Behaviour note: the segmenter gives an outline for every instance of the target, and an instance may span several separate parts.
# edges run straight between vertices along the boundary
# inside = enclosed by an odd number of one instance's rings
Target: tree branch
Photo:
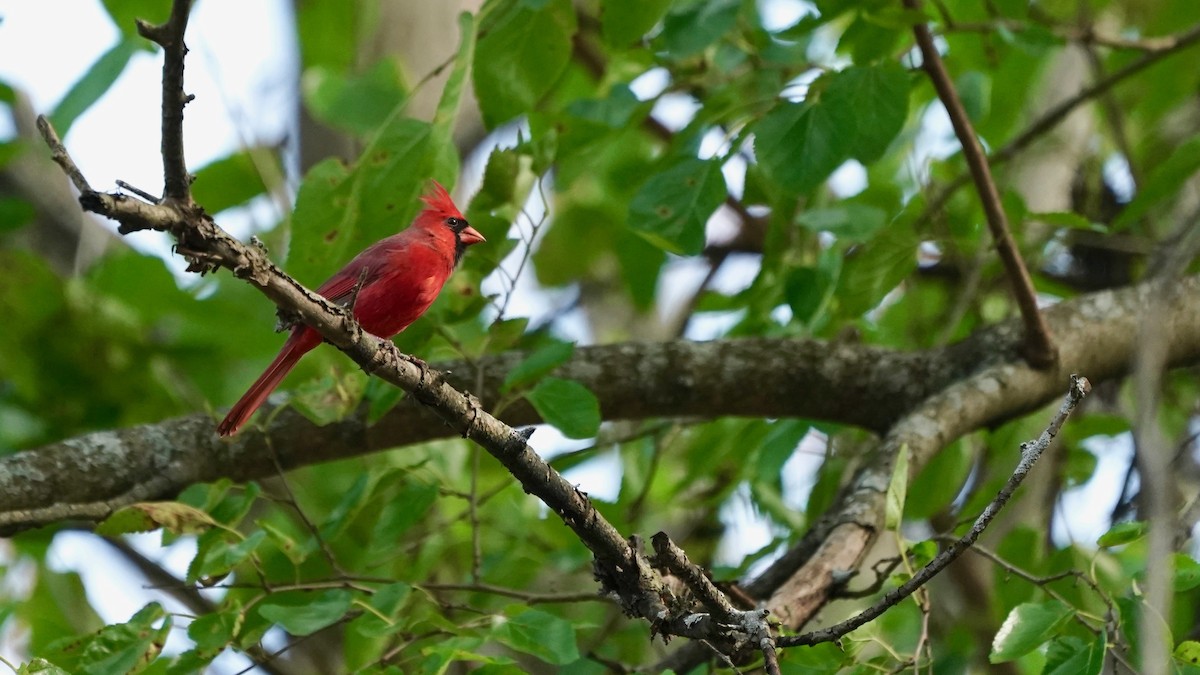
[[[184,37],[190,13],[191,0],[176,0],[172,5],[172,13],[165,24],[153,25],[138,19],[137,25],[138,33],[143,37],[160,45],[165,52],[162,81],[162,106],[161,149],[164,171],[164,199],[177,201],[183,205],[191,204],[190,183],[191,179],[186,166],[183,141],[183,110],[193,97],[184,93],[184,58],[188,50],[184,42]]]
[[[1024,354],[1033,366],[1047,368],[1054,364],[1057,355],[1047,324],[1039,311],[1031,277],[1012,237],[1005,212],[985,154],[934,43],[931,32],[925,23],[916,23],[912,28],[922,56],[923,65],[948,113],[972,176],[999,256],[1012,286],[1012,291],[1024,322],[1025,335]],[[919,12],[920,0],[903,0],[905,7]]]
[[[1111,73],[1045,112],[1016,136],[992,154],[988,161],[993,166],[998,166],[1014,158],[1035,140],[1059,124],[1077,107],[1103,94],[1116,85],[1164,59],[1200,43],[1200,24],[1170,38],[1170,45],[1160,50],[1147,52],[1142,57]],[[920,219],[924,220],[944,206],[958,189],[964,186],[970,179],[970,175],[961,175],[942,187],[938,193],[930,199]]]
[[[605,421],[682,417],[703,419],[726,416],[810,418],[861,427],[883,433],[924,400],[957,385],[970,392],[969,424],[953,424],[957,435],[1001,423],[1047,403],[1058,396],[1057,380],[1072,371],[1087,372],[1094,383],[1125,375],[1136,351],[1143,310],[1159,293],[1170,298],[1161,329],[1169,346],[1169,366],[1181,366],[1200,359],[1200,276],[1081,296],[1046,309],[1046,319],[1060,339],[1061,372],[1043,374],[1023,367],[1017,353],[1021,327],[1015,320],[1000,324],[947,347],[907,353],[867,345],[794,339],[751,339],[710,342],[633,343],[581,348],[554,375],[579,381],[597,394]],[[118,430],[97,432],[0,458],[0,533],[10,533],[65,519],[95,520],[132,501],[171,498],[190,484],[226,477],[241,481],[276,475],[272,444],[285,470],[446,437],[456,432],[424,406],[402,403],[370,427],[363,410],[331,425],[317,426],[292,408],[262,415],[268,426],[250,428],[223,442],[211,432],[215,421],[204,413]],[[525,354],[508,353],[480,358],[473,367],[463,362],[434,364],[452,386],[471,389],[484,400],[496,400],[505,375]],[[539,423],[537,413],[523,400],[506,407],[502,418],[510,427]],[[783,578],[749,591],[756,598],[770,593]],[[1003,384],[1000,390],[975,391],[980,381]],[[935,422],[939,427],[958,421],[943,417]],[[90,504],[87,513],[71,507]]]
[[[170,20],[158,27],[139,22],[140,34],[163,46],[163,142],[165,194],[160,203],[146,203],[117,195],[94,192],[74,165],[48,121],[40,120],[39,127],[57,159],[80,188],[82,207],[121,222],[121,233],[149,229],[170,232],[177,241],[176,249],[190,261],[188,270],[206,273],[223,267],[252,284],[288,314],[307,324],[360,365],[363,370],[397,386],[437,413],[451,429],[483,447],[521,483],[526,492],[537,496],[567,525],[594,555],[595,572],[603,593],[615,595],[626,613],[649,620],[653,634],[674,635],[728,642],[725,630],[710,621],[686,622],[672,620],[664,603],[673,601],[673,595],[636,545],[625,540],[582,493],[545,462],[527,444],[529,434],[520,432],[483,410],[477,398],[448,384],[443,374],[429,368],[425,362],[399,352],[395,345],[365,332],[348,309],[331,302],[301,285],[274,265],[260,248],[244,245],[224,231],[191,199],[182,146],[182,109],[189,99],[183,92],[184,33],[191,0],[175,0]],[[86,501],[85,507],[63,506],[57,499],[39,510],[15,513],[20,523],[79,515],[91,519],[117,507],[120,501],[140,501],[163,491],[175,466],[167,465],[148,482],[124,491],[112,499]],[[208,424],[195,427],[197,437],[215,440],[215,428]],[[27,465],[21,475],[27,478],[39,475]],[[270,455],[281,467],[285,459]]]
[[[1036,441],[1022,444],[1020,460],[1015,470],[995,497],[983,510],[968,533],[953,543],[904,583],[886,594],[872,606],[847,620],[826,628],[801,635],[781,638],[776,643],[781,647],[811,645],[835,640],[873,620],[915,592],[971,547],[1003,507],[1056,436],[1067,419],[1078,404],[1091,390],[1090,382],[1086,378],[1073,375],[1070,388],[1060,409]]]
[[[891,479],[894,459],[904,447],[908,449],[910,481],[945,446],[970,431],[986,426],[982,421],[993,416],[997,410],[1012,403],[1006,400],[1030,387],[1052,386],[1057,397],[1067,373],[1048,374],[1023,365],[1012,364],[989,368],[934,395],[896,423],[875,448],[862,459],[861,466],[822,518],[815,523],[798,543],[758,577],[742,587],[750,596],[764,600],[763,604],[791,630],[800,630],[830,601],[836,599],[850,574],[859,568],[883,526],[887,487]],[[709,657],[706,651],[695,645],[687,645],[656,664],[655,668],[686,672]],[[1076,355],[1064,349],[1064,362],[1074,362]]]

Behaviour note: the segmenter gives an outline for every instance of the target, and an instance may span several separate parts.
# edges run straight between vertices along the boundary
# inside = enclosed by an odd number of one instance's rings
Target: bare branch
[[[647,618],[654,633],[702,638],[722,638],[721,632],[710,622],[670,622],[664,601],[672,596],[641,552],[600,515],[585,496],[529,448],[526,436],[482,409],[476,398],[449,385],[441,373],[432,370],[422,361],[399,352],[393,343],[365,333],[348,309],[329,302],[286,275],[257,247],[244,245],[222,229],[191,199],[182,149],[182,110],[188,99],[183,93],[184,34],[191,0],[175,0],[170,20],[158,27],[139,22],[140,34],[164,46],[163,109],[164,200],[156,205],[87,190],[80,201],[83,208],[120,221],[122,233],[151,228],[171,233],[177,240],[177,250],[190,260],[189,271],[208,272],[223,267],[249,282],[279,306],[292,313],[349,356],[365,371],[404,389],[433,410],[456,432],[475,441],[507,468],[526,490],[547,504],[595,555],[595,572],[604,592],[617,595],[626,614]],[[73,166],[48,122],[42,121],[43,134],[65,168]],[[93,519],[117,506],[107,501],[89,505],[80,516]],[[140,488],[132,500],[144,499],[164,486]],[[50,515],[65,518],[75,516],[69,508]],[[46,514],[21,514],[24,523]],[[210,437],[216,432],[210,425],[201,432]],[[170,482],[160,473],[154,480]],[[88,186],[79,174],[80,186]]]
[[[1025,356],[1033,366],[1046,368],[1054,364],[1058,357],[1045,320],[1039,311],[1032,280],[1013,239],[995,182],[986,157],[973,127],[934,43],[932,35],[926,23],[916,23],[912,28],[922,55],[923,65],[948,113],[974,180],[998,254],[1009,278],[1014,296],[1025,325]],[[911,10],[919,10],[919,0],[904,0],[904,5]]]
[[[95,193],[86,179],[65,148],[60,138],[46,117],[39,115],[36,123],[38,129],[51,151],[52,158],[61,168],[77,189],[83,196]]]
[[[164,171],[164,199],[173,200],[185,205],[191,204],[190,179],[185,162],[183,140],[183,111],[185,106],[193,97],[184,93],[184,60],[187,50],[184,40],[192,0],[174,0],[170,17],[165,24],[154,25],[139,20],[137,26],[140,35],[160,45],[164,51],[162,86],[162,114],[161,149]]]
[[[1003,507],[1056,436],[1064,423],[1078,404],[1091,391],[1091,384],[1086,378],[1073,375],[1071,385],[1062,405],[1048,426],[1035,442],[1022,444],[1020,460],[1017,467],[993,500],[986,506],[968,533],[956,541],[900,586],[888,593],[875,604],[851,618],[827,628],[797,636],[780,638],[776,643],[782,647],[811,645],[835,640],[873,620],[920,588],[971,547]]]

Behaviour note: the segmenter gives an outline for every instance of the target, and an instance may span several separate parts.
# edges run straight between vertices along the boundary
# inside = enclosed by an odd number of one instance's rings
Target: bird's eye
[[[463,219],[455,217],[448,217],[445,222],[452,230],[459,231],[463,229],[467,226],[467,222]]]

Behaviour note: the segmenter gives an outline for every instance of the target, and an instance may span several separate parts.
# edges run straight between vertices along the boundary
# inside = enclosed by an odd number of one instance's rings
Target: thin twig
[[[1059,124],[1077,107],[1103,94],[1117,84],[1137,74],[1167,57],[1200,43],[1200,24],[1174,37],[1170,47],[1159,51],[1148,52],[1141,58],[1111,73],[1045,112],[1022,132],[991,155],[988,161],[993,167],[1011,160],[1038,138]],[[957,190],[968,183],[971,176],[963,174],[947,183],[927,204],[919,220],[924,221],[944,206]]]
[[[81,171],[71,158],[60,138],[46,117],[38,115],[36,123],[38,129],[51,151],[53,161],[57,163],[82,195],[86,195],[95,193]]]
[[[557,594],[549,593],[535,593],[484,583],[458,584],[445,583],[425,583],[416,585],[431,592],[435,590],[482,593],[502,596],[520,600],[529,605],[583,602],[594,601],[611,602],[611,598],[603,596],[596,592],[561,593]]]
[[[912,28],[922,56],[923,65],[948,113],[974,180],[998,254],[1009,278],[1025,327],[1024,357],[1035,367],[1046,368],[1056,362],[1057,356],[1044,316],[1040,313],[1031,277],[1012,236],[996,185],[990,171],[988,161],[967,114],[935,45],[927,24],[917,23]],[[920,0],[902,0],[908,9],[919,11]]]
[[[1097,32],[1090,26],[1055,25],[1046,27],[1061,40],[1078,43],[1084,46],[1095,46],[1116,49],[1156,53],[1176,49],[1180,38],[1172,35],[1153,37],[1131,38]],[[943,32],[978,33],[993,33],[1002,31],[1021,32],[1043,25],[1023,21],[999,19],[987,22],[959,22],[951,20],[948,14],[942,13],[944,25]]]
[[[150,203],[155,204],[161,203],[162,199],[146,191],[136,187],[122,180],[117,179],[115,182],[118,187],[134,194]]]
[[[172,5],[172,11],[166,23],[156,26],[140,20],[136,24],[140,35],[160,45],[164,51],[162,86],[162,107],[161,148],[164,172],[164,200],[171,200],[184,204],[191,204],[190,181],[184,155],[183,132],[183,108],[194,98],[184,93],[184,58],[187,52],[184,38],[191,7],[191,0],[176,0]]]
[[[339,565],[332,550],[321,534],[319,529],[316,525],[308,516],[299,503],[294,492],[291,488],[280,460],[272,442],[268,438],[267,442],[268,450],[278,474],[278,478],[286,494],[286,503],[291,506],[317,543],[332,571],[341,576],[346,576],[345,570]]]
[[[829,627],[797,636],[778,638],[777,646],[786,647],[816,644],[836,640],[873,620],[920,588],[971,547],[1006,503],[1027,475],[1038,458],[1043,454],[1080,401],[1090,392],[1091,386],[1086,377],[1072,375],[1070,388],[1059,410],[1046,428],[1035,442],[1022,444],[1020,460],[1016,468],[997,495],[984,509],[969,532],[949,546],[907,581],[888,593],[875,604],[851,618]]]

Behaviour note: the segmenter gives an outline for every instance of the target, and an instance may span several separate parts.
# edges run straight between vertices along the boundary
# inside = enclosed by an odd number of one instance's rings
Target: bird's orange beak
[[[486,241],[482,234],[469,225],[458,234],[459,240],[463,245],[469,245]]]

